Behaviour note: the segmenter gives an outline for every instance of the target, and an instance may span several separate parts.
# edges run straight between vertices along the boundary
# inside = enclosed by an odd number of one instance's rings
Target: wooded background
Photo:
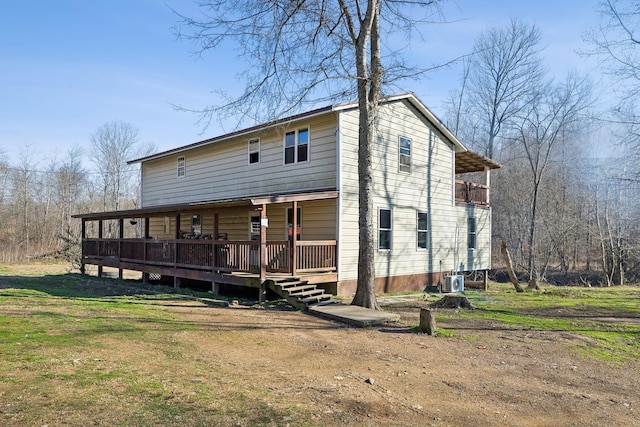
[[[607,76],[607,85],[595,87],[590,76],[568,72],[563,80],[550,78],[544,66],[544,50],[540,43],[540,32],[535,25],[516,19],[504,26],[488,28],[477,37],[473,53],[463,59],[464,67],[459,86],[446,102],[445,122],[466,146],[503,164],[503,168],[492,173],[491,202],[493,210],[493,266],[501,268],[500,245],[505,240],[522,280],[601,285],[607,286],[640,280],[640,134],[637,129],[640,119],[634,102],[639,89],[640,59],[636,59],[639,44],[632,31],[640,25],[640,13],[627,2],[604,0],[601,5],[601,27],[584,34],[593,50],[582,54],[601,58],[601,74]],[[11,162],[0,152],[0,262],[20,262],[49,257],[78,260],[81,221],[70,219],[74,213],[138,208],[139,165],[128,166],[126,161],[157,151],[151,144],[141,144],[135,124],[119,121],[107,122],[89,136],[84,147],[53,155],[38,154],[25,145],[16,162]],[[597,102],[604,97],[614,101],[608,104]]]

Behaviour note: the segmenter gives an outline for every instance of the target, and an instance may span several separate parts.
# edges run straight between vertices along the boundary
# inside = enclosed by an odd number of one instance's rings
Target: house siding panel
[[[305,120],[252,135],[244,136],[193,149],[163,158],[144,162],[142,166],[142,183],[144,190],[141,206],[145,207],[267,194],[274,194],[336,187],[335,139],[336,123],[334,113],[321,116]],[[283,138],[287,131],[309,126],[310,132],[309,161],[296,164],[284,165],[283,154]],[[259,136],[261,142],[260,163],[249,165],[247,144],[248,139]],[[186,176],[178,178],[176,174],[176,160],[182,156],[186,157]]]
[[[473,251],[467,251],[467,207],[456,207],[453,202],[454,168],[454,148],[407,100],[382,105],[377,125],[379,130],[374,147],[374,221],[377,228],[377,212],[379,208],[392,209],[393,223],[392,251],[376,251],[376,277],[394,277],[425,273],[454,271],[462,267],[467,270],[483,268],[489,265],[490,209],[478,209],[474,210],[478,231],[478,247]],[[357,111],[344,111],[341,120],[341,187],[340,202],[341,228],[339,281],[347,281],[357,279],[358,229],[358,186],[357,165],[358,119]],[[416,216],[418,210],[429,213],[429,249],[420,251],[417,247]],[[411,138],[411,173],[399,172],[398,141],[400,136]]]

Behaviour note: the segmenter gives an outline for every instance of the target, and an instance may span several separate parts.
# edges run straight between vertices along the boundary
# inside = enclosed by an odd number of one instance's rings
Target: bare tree
[[[138,139],[138,129],[128,123],[120,121],[112,121],[101,126],[91,137],[92,149],[90,157],[98,173],[102,190],[103,202],[103,210],[119,210],[123,201],[132,189],[131,180],[136,169],[126,163],[137,155],[136,146]]]
[[[369,0],[364,2],[344,0],[330,1],[285,1],[257,2],[246,0],[231,2],[224,0],[206,0],[199,3],[204,13],[200,20],[181,16],[183,26],[190,29],[188,33],[178,27],[178,35],[199,44],[198,55],[217,48],[224,42],[234,42],[240,50],[241,57],[250,63],[243,76],[246,83],[245,90],[238,98],[225,95],[226,103],[199,111],[200,116],[207,124],[214,115],[234,114],[243,119],[258,121],[270,120],[319,101],[351,98],[357,93],[360,125],[358,162],[359,186],[359,246],[357,291],[352,303],[371,308],[379,308],[375,297],[374,242],[371,151],[375,135],[375,122],[384,84],[389,85],[403,77],[418,77],[423,71],[408,68],[396,49],[383,49],[383,43],[392,32],[402,31],[409,37],[421,21],[420,16],[429,17],[437,0],[400,1],[384,0]]]
[[[538,95],[519,115],[515,130],[514,140],[522,149],[529,168],[531,188],[529,217],[528,246],[528,256],[527,267],[529,274],[529,288],[539,289],[538,281],[539,275],[536,262],[536,235],[538,223],[539,206],[541,186],[546,177],[547,170],[553,158],[563,141],[564,136],[578,129],[579,121],[591,103],[591,85],[586,79],[571,74],[564,83],[555,87],[549,84]]]
[[[481,33],[475,40],[474,51],[465,67],[462,88],[456,93],[453,111],[449,115],[455,114],[457,124],[460,119],[460,110],[464,106],[470,119],[476,124],[472,127],[466,126],[464,136],[488,157],[494,157],[496,139],[501,132],[505,124],[525,107],[542,83],[541,79],[544,73],[539,50],[540,32],[535,25],[514,19],[505,27],[492,27]],[[472,135],[467,134],[470,129],[474,130]]]

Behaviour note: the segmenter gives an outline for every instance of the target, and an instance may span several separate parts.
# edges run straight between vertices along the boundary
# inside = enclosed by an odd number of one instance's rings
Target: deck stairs
[[[317,285],[310,284],[306,281],[295,278],[282,279],[269,281],[268,287],[282,298],[286,299],[289,304],[299,309],[306,309],[310,307],[315,306],[338,303],[338,301],[334,299],[332,294],[326,293],[322,288],[318,288]]]

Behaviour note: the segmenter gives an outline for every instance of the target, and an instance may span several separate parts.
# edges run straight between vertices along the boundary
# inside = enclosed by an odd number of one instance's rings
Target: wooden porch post
[[[98,240],[99,238],[98,247],[98,254],[101,258],[101,253],[100,249],[102,245],[101,239],[103,238],[103,220],[99,220],[98,231]],[[98,277],[102,277],[103,270],[103,266],[101,265],[102,264],[98,265]]]
[[[150,218],[145,216],[144,221],[144,231],[143,254],[143,263],[144,269],[146,267],[147,253],[147,241],[150,236]],[[149,273],[143,270],[142,277],[143,283],[145,284],[149,283]]]
[[[81,274],[85,274],[86,272],[85,264],[84,259],[84,241],[86,238],[86,219],[82,217],[81,232],[81,263],[80,270]]]
[[[260,303],[264,302],[265,298],[266,290],[266,269],[267,261],[266,238],[266,234],[267,228],[265,222],[267,218],[266,212],[267,208],[267,204],[262,204],[260,212],[260,248],[259,252],[260,264],[260,290],[259,301]]]
[[[119,222],[119,229],[118,234],[119,232],[118,253],[118,257],[119,261],[121,260],[122,256],[122,247],[124,235],[124,219],[120,217]],[[118,272],[118,277],[121,281],[123,278],[123,269],[119,267]]]
[[[487,187],[486,194],[486,203],[490,205],[490,169],[488,166],[484,166],[484,183]]]
[[[181,214],[176,214],[176,223],[175,240],[180,239],[181,218]],[[177,259],[178,253],[178,246],[177,242],[174,242],[173,262],[174,272],[176,269]],[[174,288],[179,288],[181,284],[180,278],[174,275]]]
[[[292,221],[293,221],[292,226],[292,253],[291,257],[292,261],[292,265],[291,268],[293,277],[297,274],[297,236],[298,232],[297,225],[298,220],[297,216],[297,212],[298,202],[293,200],[292,204],[293,208]]]
[[[216,241],[218,240],[219,230],[219,213],[214,213],[213,219],[212,254],[212,272],[215,271],[218,264],[218,249],[216,245]],[[212,280],[212,290],[211,288],[212,293],[217,294],[219,293],[219,284]]]

